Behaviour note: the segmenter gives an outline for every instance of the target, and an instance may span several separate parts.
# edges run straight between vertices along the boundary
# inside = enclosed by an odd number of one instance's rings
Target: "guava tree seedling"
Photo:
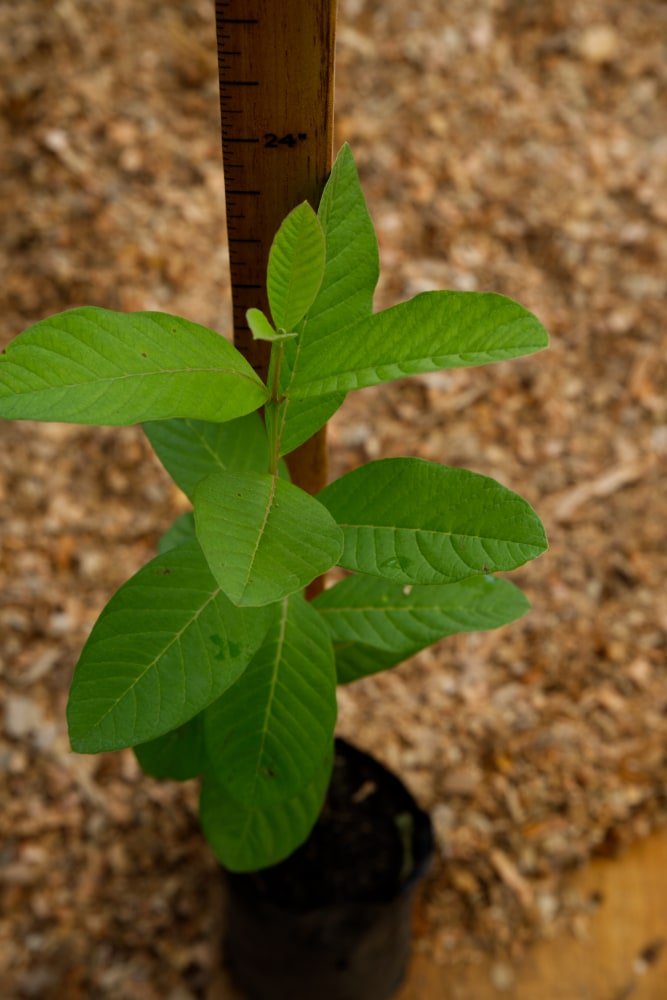
[[[290,482],[283,457],[316,432],[353,390],[418,373],[510,359],[546,347],[547,335],[537,319],[516,303],[495,293],[429,292],[373,315],[372,298],[378,275],[377,245],[351,153],[341,149],[316,213],[304,202],[282,224],[270,252],[267,280],[271,317],[250,309],[247,320],[255,336],[272,342],[266,386],[234,348],[216,333],[178,317],[156,313],[121,314],[98,308],[77,308],[39,322],[13,341],[0,358],[0,418],[120,425],[140,422],[165,468],[191,500],[194,510],[178,519],[160,542],[160,554],[125,583],[102,611],[76,665],[67,711],[72,748],[86,754],[132,747],[148,774],[180,780],[201,776],[201,823],[215,854],[231,870],[255,870],[283,859],[306,838],[322,807],[332,766],[337,683],[347,683],[399,663],[445,635],[500,626],[518,618],[529,606],[518,588],[492,574],[513,569],[542,552],[547,545],[540,521],[525,500],[488,477],[414,458],[376,460],[343,476],[313,498]],[[351,573],[308,604],[303,588],[336,564]]]

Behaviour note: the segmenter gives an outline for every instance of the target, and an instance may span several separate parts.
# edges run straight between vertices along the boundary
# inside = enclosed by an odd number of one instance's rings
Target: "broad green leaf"
[[[155,739],[134,747],[134,752],[144,772],[156,778],[166,780],[185,781],[196,777],[203,773],[205,761],[202,715],[198,714],[183,725]]]
[[[211,473],[232,470],[242,472],[249,471],[266,472],[269,462],[269,449],[265,427],[259,415],[254,413],[223,424],[204,421],[181,419],[146,423],[143,428],[160,460],[176,483],[191,500],[197,482]]]
[[[215,332],[183,319],[160,313],[118,313],[91,306],[65,312],[40,322],[13,340],[0,357],[0,417],[106,425],[127,425],[150,420],[186,417],[223,422],[256,410],[266,401],[269,392],[240,353]]]
[[[183,724],[207,706],[237,679],[261,644],[271,618],[264,610],[240,610],[232,605],[217,586],[196,542],[155,558],[118,590],[101,614],[83,650],[74,675],[67,711],[70,738],[74,751],[90,753],[118,749],[147,742]]]
[[[512,300],[494,293],[436,291],[423,293],[408,301],[320,337],[313,343],[303,343],[296,368],[287,391],[289,398],[296,399],[358,389],[414,374],[449,368],[479,365],[529,354],[548,346],[546,330],[532,314]]]
[[[241,872],[258,870],[276,864],[288,856],[306,840],[318,818],[326,796],[333,764],[333,740],[324,755],[316,762],[317,769],[313,777],[291,798],[263,807],[251,807],[235,802],[211,775],[205,774],[200,797],[200,821],[205,836],[217,858],[228,870]]]
[[[261,309],[251,308],[246,311],[246,319],[254,339],[273,342],[294,338],[297,336],[297,332],[276,332]]]
[[[233,800],[249,807],[264,806],[290,798],[311,780],[332,740],[336,718],[336,674],[331,639],[326,624],[299,593],[278,603],[276,617],[261,646],[239,680],[203,714],[208,770]]]
[[[189,511],[176,518],[171,525],[158,541],[157,550],[160,555],[164,554],[182,545],[196,541],[194,518],[192,511]]]
[[[222,589],[235,604],[245,606],[269,604],[300,590],[336,563],[342,548],[342,533],[329,513],[318,501],[291,483],[269,475],[225,473],[212,475],[201,481],[195,489],[194,502],[197,535],[212,572]]]
[[[373,296],[379,274],[379,260],[377,239],[360,184],[356,167],[349,146],[344,145],[339,152],[324,190],[318,210],[318,217],[325,235],[326,251],[326,267],[318,295],[308,312],[301,336],[303,345],[312,345],[332,332],[346,327],[357,319],[371,315]]]
[[[302,345],[315,343],[319,338],[343,328],[372,313],[373,296],[379,273],[379,262],[377,241],[350,148],[345,144],[339,152],[324,190],[318,211],[318,217],[324,231],[326,247],[326,262],[323,280],[316,299],[302,324],[299,342],[286,345],[282,384],[285,389],[299,363],[299,353]],[[343,403],[346,393],[337,393],[325,398],[296,402],[286,399],[279,410],[282,429],[281,454],[288,454],[319,430]]]
[[[280,455],[288,455],[320,430],[340,407],[344,401],[345,394],[338,394],[316,397],[292,402],[286,399],[279,405],[276,419],[280,422]]]
[[[334,644],[339,683],[346,683],[395,665],[442,638],[458,633],[490,629],[512,622],[524,614],[530,605],[521,591],[507,581],[488,576],[470,578],[462,582],[436,586],[405,587],[373,577],[357,576],[347,578],[321,594],[312,603],[328,625]]]
[[[409,584],[434,584],[457,581],[476,574],[512,570],[546,550],[547,542],[541,522],[527,502],[492,479],[463,469],[451,468],[415,458],[397,458],[372,462],[344,476],[324,489],[317,497],[344,530],[344,550],[339,562],[345,568]]]
[[[276,328],[283,332],[293,332],[314,301],[323,277],[325,258],[324,235],[316,214],[306,201],[293,209],[281,225],[270,248],[267,273],[267,291],[273,320]]]

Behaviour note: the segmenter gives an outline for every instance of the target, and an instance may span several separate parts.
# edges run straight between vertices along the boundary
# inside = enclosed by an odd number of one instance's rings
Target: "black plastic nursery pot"
[[[404,978],[410,953],[411,919],[415,890],[427,870],[433,854],[433,835],[429,816],[419,808],[401,781],[372,757],[337,738],[331,784],[322,813],[308,840],[287,861],[253,874],[227,874],[226,960],[233,982],[249,1000],[389,1000]]]

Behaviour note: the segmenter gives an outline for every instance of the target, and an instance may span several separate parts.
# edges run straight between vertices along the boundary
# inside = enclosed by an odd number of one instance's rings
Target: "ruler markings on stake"
[[[267,344],[253,342],[244,315],[250,305],[268,310],[265,287],[268,253],[277,228],[290,209],[307,198],[315,208],[330,165],[334,0],[289,0],[289,4],[273,0],[215,0],[225,194],[235,342],[256,370],[266,378],[268,355]]]

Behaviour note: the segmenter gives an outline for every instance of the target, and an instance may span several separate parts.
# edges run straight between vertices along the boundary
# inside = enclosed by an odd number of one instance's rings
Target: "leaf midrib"
[[[413,615],[417,612],[439,612],[443,614],[453,614],[457,611],[472,610],[467,602],[455,605],[443,606],[442,604],[426,605],[361,605],[343,606],[339,605],[328,607],[322,607],[314,604],[319,614],[357,613],[363,614],[370,613],[398,612],[408,615]]]
[[[366,528],[379,531],[383,530],[396,533],[425,534],[455,538],[490,541],[508,544],[524,545],[530,547],[539,548],[539,543],[512,538],[505,538],[494,535],[472,534],[450,530],[423,528],[414,528],[391,525],[380,525],[364,523],[349,524],[337,521],[340,528],[344,530],[355,530]]]
[[[81,386],[92,385],[108,384],[129,379],[167,375],[175,375],[209,373],[235,375],[248,381],[253,385],[260,386],[256,379],[238,369],[226,367],[200,367],[194,368],[159,369],[150,371],[132,372],[116,376],[94,377],[87,381],[67,383],[60,383],[56,385],[50,384],[43,388],[30,390],[20,394],[24,396],[45,393],[51,391],[60,391]],[[10,362],[25,371],[26,366],[15,361],[8,361],[8,366]],[[2,372],[0,368],[0,386],[2,382]],[[60,359],[64,355],[57,354]]]
[[[509,360],[517,356],[525,356],[543,349],[543,344],[530,343],[517,346],[507,346],[484,350],[455,351],[443,354],[421,354],[416,357],[403,357],[394,361],[381,361],[362,367],[354,365],[350,367],[336,369],[331,375],[314,377],[306,370],[306,374],[291,380],[287,393],[295,381],[296,392],[309,388],[324,386],[334,383],[334,388],[325,388],[321,395],[330,394],[336,391],[337,381],[346,376],[353,376],[360,379],[368,375],[376,376],[379,369],[395,369],[405,376],[419,373],[408,371],[406,366],[422,365],[426,363],[433,364],[437,369],[444,368],[445,364],[455,359],[465,360],[468,367],[468,359],[489,358],[495,360]],[[292,400],[300,398],[293,391],[291,396]]]
[[[289,601],[286,597],[282,602],[281,615],[275,656],[273,661],[270,686],[262,724],[260,744],[257,755],[251,794],[251,801],[254,807],[260,764],[263,757],[276,690],[279,671],[281,666],[289,609]]]
[[[186,418],[185,422],[190,428],[194,436],[199,442],[203,450],[208,453],[213,461],[213,464],[218,466],[221,471],[226,472],[228,468],[223,462],[221,456],[210,444],[205,434],[196,427],[193,421]]]
[[[268,500],[261,525],[260,525],[256,540],[250,559],[246,576],[239,599],[241,601],[245,595],[249,585],[251,575],[268,522],[269,517],[274,503],[278,480],[278,476],[271,476],[271,485]]]

